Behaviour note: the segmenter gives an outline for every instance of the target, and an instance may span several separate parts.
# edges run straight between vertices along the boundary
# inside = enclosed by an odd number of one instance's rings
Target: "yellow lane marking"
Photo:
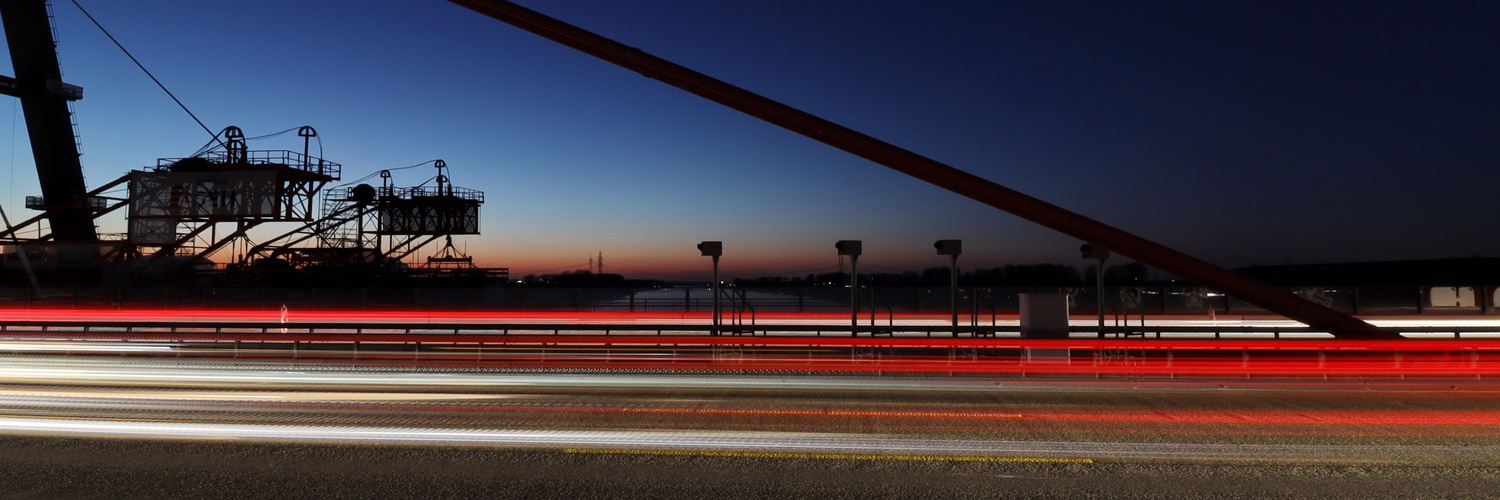
[[[565,453],[592,454],[658,455],[749,458],[781,458],[835,460],[887,460],[912,461],[992,462],[1029,463],[1094,463],[1093,459],[1069,458],[1002,457],[903,455],[845,454],[744,452],[678,451],[652,450],[595,449],[564,449]]]

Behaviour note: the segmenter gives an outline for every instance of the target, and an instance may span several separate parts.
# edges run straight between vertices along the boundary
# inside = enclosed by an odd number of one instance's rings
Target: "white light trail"
[[[79,352],[83,351],[104,352],[170,352],[174,346],[170,344],[135,343],[97,342],[24,342],[0,341],[0,351],[25,352]]]
[[[536,430],[343,427],[41,419],[0,417],[0,433],[106,437],[228,439],[325,442],[461,444],[553,448],[654,449],[786,453],[868,453],[910,455],[999,456],[1017,457],[1094,459],[1099,458],[1144,458],[1285,461],[1289,459],[1343,464],[1410,463],[1436,459],[1466,463],[1491,463],[1500,453],[1500,446],[1300,445],[1163,443],[1125,443],[936,439],[858,435],[757,432]]]

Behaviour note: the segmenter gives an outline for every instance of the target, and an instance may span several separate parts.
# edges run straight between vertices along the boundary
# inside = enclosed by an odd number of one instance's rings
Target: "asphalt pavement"
[[[0,471],[0,492],[18,498],[436,497],[723,498],[940,498],[959,497],[1106,498],[1297,497],[1364,498],[1492,497],[1500,481],[1500,384],[1485,380],[998,380],[982,377],[506,371],[265,361],[79,356],[7,356],[0,359]]]

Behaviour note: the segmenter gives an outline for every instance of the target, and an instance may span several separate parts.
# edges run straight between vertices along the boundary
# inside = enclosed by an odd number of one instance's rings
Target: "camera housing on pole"
[[[857,336],[858,315],[860,308],[858,277],[858,258],[862,252],[862,240],[840,240],[835,245],[839,256],[850,256],[851,266],[850,284],[851,290],[851,336]]]
[[[716,336],[720,334],[721,312],[719,286],[719,259],[722,254],[722,241],[705,241],[698,244],[697,247],[703,256],[707,256],[712,258],[713,266],[713,276],[710,290],[713,298],[712,327],[710,334]]]
[[[955,239],[950,239],[946,240],[939,240],[934,243],[938,255],[950,256],[951,260],[950,275],[950,307],[952,315],[953,336],[958,336],[957,294],[958,286],[958,277],[959,271],[956,264],[958,257],[961,253],[961,240]]]
[[[1096,306],[1098,317],[1098,337],[1102,338],[1104,334],[1105,323],[1104,316],[1104,291],[1103,284],[1104,264],[1110,255],[1109,245],[1100,243],[1083,244],[1080,249],[1083,258],[1096,261]]]

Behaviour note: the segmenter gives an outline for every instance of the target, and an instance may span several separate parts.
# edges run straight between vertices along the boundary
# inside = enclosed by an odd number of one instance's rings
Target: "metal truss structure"
[[[311,127],[301,127],[297,134],[304,139],[304,152],[280,150],[249,150],[241,129],[231,126],[222,131],[223,146],[186,158],[163,158],[154,169],[130,173],[130,194],[129,231],[123,257],[142,256],[192,255],[202,261],[228,244],[246,237],[249,230],[267,222],[305,222],[313,219],[314,198],[328,182],[339,179],[341,168],[339,164],[308,154],[311,140],[318,135]],[[233,224],[232,228],[220,235],[220,224]]]
[[[508,268],[484,268],[474,265],[472,257],[459,250],[454,244],[451,236],[446,236],[444,246],[434,255],[428,257],[423,265],[409,270],[410,275],[415,277],[434,278],[469,278],[509,280]]]
[[[322,217],[259,244],[245,253],[238,264],[267,266],[272,260],[297,269],[320,266],[357,266],[404,267],[401,261],[439,238],[448,237],[451,249],[451,236],[479,233],[478,206],[484,202],[482,191],[453,186],[449,180],[446,162],[435,159],[434,164],[439,173],[435,178],[436,186],[394,187],[388,170],[380,172],[382,187],[376,188],[366,184],[331,190],[325,194]]]
[[[215,267],[210,258],[228,247],[236,265],[277,258],[295,268],[325,265],[360,266],[376,263],[398,266],[401,260],[440,237],[456,234],[478,234],[478,208],[484,193],[450,185],[444,161],[437,160],[436,187],[394,188],[386,171],[382,189],[361,185],[324,196],[323,216],[317,215],[317,198],[327,184],[340,178],[341,165],[310,154],[310,141],[318,136],[311,126],[295,129],[303,141],[302,151],[250,150],[243,130],[232,126],[215,135],[213,145],[185,158],[160,158],[155,166],[130,173],[89,192],[84,182],[70,103],[82,98],[82,88],[62,82],[50,5],[47,0],[0,0],[0,13],[16,77],[0,76],[0,93],[21,99],[43,194],[26,198],[26,206],[43,214],[0,230],[0,245],[14,250],[0,257],[0,270],[14,257],[36,284],[33,262],[47,270],[74,274],[67,279],[99,280],[101,270],[125,260],[129,270],[201,270]],[[102,237],[96,232],[100,217],[128,207],[126,234]],[[259,245],[251,242],[251,231],[265,223],[302,223],[299,228]],[[105,196],[122,185],[129,194],[124,198]]]

